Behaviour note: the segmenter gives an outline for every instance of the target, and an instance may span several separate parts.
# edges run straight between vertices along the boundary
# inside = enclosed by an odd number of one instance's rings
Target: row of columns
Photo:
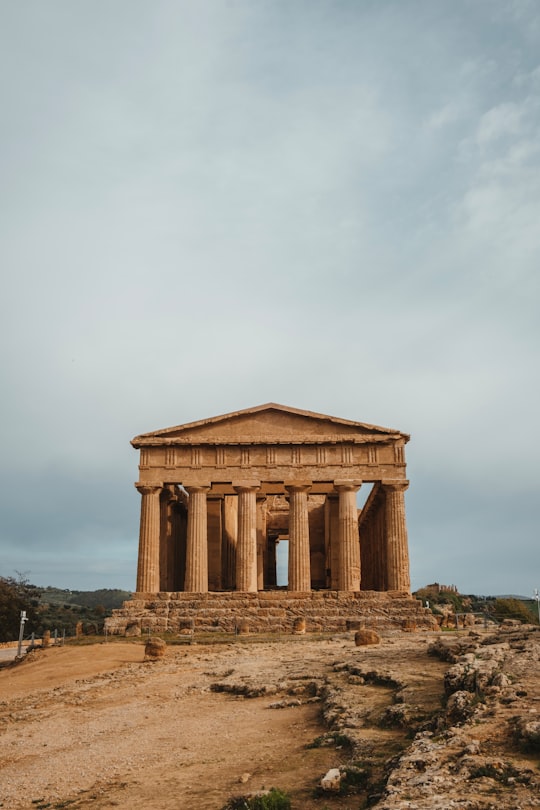
[[[359,591],[361,578],[360,550],[356,493],[361,485],[359,481],[335,482],[334,487],[339,497],[338,542],[338,591]],[[285,486],[289,496],[289,549],[288,590],[305,592],[311,590],[310,550],[308,512],[308,494],[311,487],[310,483],[296,483]],[[210,486],[185,486],[189,496],[187,527],[185,591],[196,593],[208,592],[207,494]],[[243,592],[258,592],[257,549],[257,494],[259,487],[254,485],[234,486],[238,499],[238,521],[236,555],[236,590]],[[153,593],[160,590],[159,564],[160,546],[160,486],[137,485],[142,496],[137,587],[137,592]],[[403,492],[407,485],[387,485],[387,524],[388,590],[409,590],[408,571],[408,549]]]

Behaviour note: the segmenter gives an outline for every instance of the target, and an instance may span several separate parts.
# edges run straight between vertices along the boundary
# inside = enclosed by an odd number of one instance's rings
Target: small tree
[[[496,618],[501,619],[507,618],[517,620],[523,623],[534,624],[538,624],[538,618],[521,600],[510,598],[508,599],[496,599],[493,606],[493,612]]]
[[[37,629],[39,622],[36,609],[39,598],[39,590],[25,579],[19,577],[19,579],[0,577],[0,641],[15,641],[19,638],[20,618],[21,611],[26,611],[27,619],[26,632],[31,632]]]

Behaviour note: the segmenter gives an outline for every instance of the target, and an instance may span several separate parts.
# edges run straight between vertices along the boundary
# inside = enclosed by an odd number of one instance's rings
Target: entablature
[[[311,444],[316,445],[349,443],[360,444],[391,444],[397,442],[405,443],[406,439],[403,434],[386,435],[382,436],[372,435],[363,436],[356,434],[342,435],[313,436],[293,438],[275,439],[269,440],[254,436],[244,436],[233,441],[229,438],[220,439],[215,437],[202,437],[192,438],[188,437],[154,438],[141,438],[131,444],[136,448],[151,447],[184,446],[224,446],[247,445],[275,446],[284,445],[298,445]]]

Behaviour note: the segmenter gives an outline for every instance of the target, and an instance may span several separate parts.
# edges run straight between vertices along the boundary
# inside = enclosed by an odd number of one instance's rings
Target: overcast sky
[[[0,0],[1,374],[1,576],[23,571],[33,583],[79,589],[135,587],[140,495],[136,491],[138,453],[128,444],[134,435],[271,401],[408,432],[408,521],[413,589],[434,581],[456,584],[462,592],[531,594],[540,584],[539,523],[540,137],[540,4],[533,0],[262,0],[144,1]]]

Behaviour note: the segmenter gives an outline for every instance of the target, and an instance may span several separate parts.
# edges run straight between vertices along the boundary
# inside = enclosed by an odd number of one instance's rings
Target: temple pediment
[[[346,592],[359,592],[362,580],[366,590],[410,591],[403,493],[407,487],[404,445],[410,436],[392,429],[271,403],[139,435],[131,441],[140,451],[139,476],[136,486],[142,497],[137,593],[181,592],[196,594],[228,590],[251,594],[278,588],[278,543],[289,557],[281,562],[289,590],[305,597],[311,590],[328,589]],[[359,512],[357,494],[361,486],[374,485],[367,507]],[[362,519],[362,539],[358,520]]]
[[[268,444],[343,441],[359,442],[408,441],[409,436],[393,429],[352,421],[317,413],[296,409],[273,403],[263,405],[190,423],[139,435],[132,440],[132,446],[139,447],[174,444],[207,443],[245,443]]]

